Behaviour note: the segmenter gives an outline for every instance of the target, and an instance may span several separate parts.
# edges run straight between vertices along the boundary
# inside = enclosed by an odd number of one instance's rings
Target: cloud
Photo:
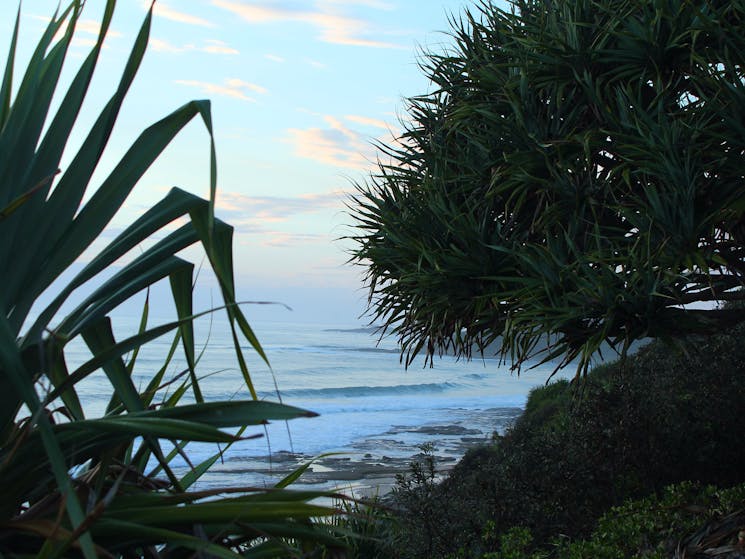
[[[179,47],[168,42],[164,40],[158,39],[153,37],[149,39],[149,47],[153,50],[157,52],[164,52],[176,54],[177,53],[181,53],[186,51],[186,47]]]
[[[101,22],[90,19],[82,19],[77,22],[75,29],[75,35],[71,43],[77,46],[84,46],[88,47],[96,45],[96,41],[93,37],[97,38],[101,30]],[[113,38],[117,38],[122,36],[121,32],[109,28],[107,31],[106,40]],[[55,35],[53,41],[59,41],[64,35],[67,28],[63,25]],[[48,23],[51,21],[51,17],[39,15],[31,15],[32,18]],[[79,34],[89,35],[92,37],[79,37]],[[108,48],[105,43],[103,48]]]
[[[260,5],[255,2],[240,2],[236,0],[212,0],[212,4],[231,12],[252,24],[262,24],[296,22],[304,23],[313,27],[317,30],[319,40],[327,43],[380,48],[402,48],[398,45],[369,38],[371,31],[370,26],[365,20],[339,15],[327,2],[317,2],[315,7],[307,10],[302,10],[283,7]],[[362,3],[368,6],[381,7],[382,3],[368,0],[359,1],[355,3]]]
[[[329,243],[330,234],[307,232],[284,231],[279,229],[282,224],[289,223],[299,216],[321,212],[325,210],[342,210],[346,193],[339,191],[303,194],[296,196],[252,196],[236,192],[218,190],[216,208],[218,214],[241,231],[243,235],[255,235],[261,237],[261,244],[269,246],[296,246],[300,244],[319,243]]]
[[[229,87],[247,89],[256,93],[263,94],[269,93],[267,89],[259,85],[253,83],[247,82],[237,78],[231,78],[225,81]]]
[[[93,47],[96,45],[97,41],[91,38],[73,37],[72,42],[71,40],[71,45],[81,47]],[[109,48],[105,43],[102,48]]]
[[[280,63],[284,63],[285,61],[286,60],[282,57],[277,55],[271,54],[265,54],[264,56],[265,58],[274,62]]]
[[[370,142],[368,137],[346,127],[342,122],[329,115],[323,117],[328,128],[288,129],[288,141],[294,145],[296,156],[311,159],[323,164],[360,170],[370,170],[374,168],[377,155],[377,150]]]
[[[386,122],[382,120],[358,115],[345,115],[345,119],[349,121],[368,126],[379,128],[386,130],[391,130],[391,126]]]
[[[265,236],[264,245],[275,247],[295,247],[302,244],[319,243],[325,244],[329,243],[329,236],[324,234],[306,233],[298,233],[278,231],[268,231]]]
[[[213,39],[206,40],[207,45],[200,49],[204,52],[212,54],[217,54],[236,55],[240,53],[237,49],[230,47],[224,42],[219,40]]]
[[[202,52],[210,54],[233,55],[240,54],[238,50],[231,47],[221,40],[211,39],[206,40],[204,45],[200,46],[189,44],[178,46],[161,39],[151,38],[148,45],[155,51],[175,54],[179,54],[187,52]]]
[[[217,27],[214,23],[197,16],[175,10],[161,0],[155,2],[153,11],[154,15],[162,18],[181,23],[192,25],[207,27]],[[150,0],[146,0],[142,3],[144,8],[149,9],[150,5]]]
[[[262,224],[286,222],[292,217],[297,215],[314,213],[331,208],[341,208],[345,194],[340,191],[302,194],[297,196],[251,196],[236,192],[218,191],[216,206],[218,210],[241,215],[244,221],[253,223],[258,222]]]
[[[321,69],[326,68],[325,64],[316,60],[315,60],[308,58],[304,59],[307,64],[315,68]]]
[[[353,5],[361,5],[373,8],[384,10],[391,10],[395,9],[395,5],[377,0],[323,0],[322,4],[330,4]]]
[[[100,32],[100,22],[94,20],[86,19],[82,19],[78,21],[76,27],[76,31],[86,33],[97,36]],[[116,37],[121,37],[122,33],[110,28],[107,32],[107,37],[111,38]]]
[[[212,94],[230,97],[254,103],[256,99],[246,94],[247,91],[263,94],[267,93],[267,89],[261,86],[235,78],[225,80],[224,84],[217,84],[194,80],[174,80],[178,84],[197,88],[207,94]]]

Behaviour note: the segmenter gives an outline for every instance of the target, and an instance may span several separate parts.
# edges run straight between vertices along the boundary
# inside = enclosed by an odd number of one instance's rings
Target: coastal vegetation
[[[237,440],[260,435],[263,423],[315,415],[283,403],[258,400],[244,354],[246,346],[267,360],[235,297],[231,227],[215,216],[216,158],[209,101],[191,101],[145,129],[110,172],[96,178],[119,112],[147,48],[152,13],[145,17],[115,90],[85,135],[74,129],[117,5],[106,0],[96,41],[61,93],[57,91],[84,1],[73,0],[51,19],[21,76],[14,66],[21,14],[17,18],[0,89],[0,555],[11,557],[319,557],[485,559],[659,558],[745,551],[745,383],[743,260],[745,119],[745,1],[695,2],[688,0],[515,0],[509,12],[487,3],[453,20],[454,47],[448,53],[428,55],[421,64],[436,90],[409,100],[410,122],[368,185],[361,185],[351,208],[357,225],[353,261],[366,266],[372,317],[399,338],[408,361],[420,352],[454,351],[466,357],[494,342],[516,369],[535,363],[578,364],[576,381],[555,381],[530,393],[524,413],[506,433],[473,450],[441,481],[432,449],[426,447],[391,494],[365,504],[324,492],[291,489],[303,467],[270,488],[232,487],[200,490],[198,480]],[[110,240],[105,229],[147,170],[184,126],[201,118],[209,144],[210,178],[206,200],[176,187]],[[233,344],[242,396],[229,401],[206,401],[194,320],[195,265],[182,256],[186,247],[200,247],[219,288]],[[147,292],[160,281],[169,285],[177,318],[167,324],[151,325]],[[94,376],[105,378],[110,397],[99,415],[81,403],[80,388]],[[111,314],[144,293],[139,330],[121,334]],[[167,335],[173,343],[154,370],[139,358],[152,341]],[[604,343],[622,353],[618,362],[589,366]],[[194,464],[188,451],[194,442],[215,444],[213,456]],[[75,343],[90,353],[82,364],[68,357]],[[657,338],[633,355],[626,355],[633,341]]]
[[[65,91],[56,93],[84,2],[74,0],[52,17],[24,69],[15,69],[20,8],[0,88],[0,437],[0,557],[185,557],[203,553],[211,557],[246,557],[305,556],[322,543],[332,549],[339,544],[332,524],[317,521],[336,512],[333,508],[312,501],[326,492],[294,491],[287,488],[302,470],[269,488],[236,487],[201,490],[194,484],[234,441],[261,435],[261,426],[269,421],[312,416],[312,412],[257,398],[243,353],[245,346],[267,359],[235,299],[232,254],[232,227],[215,217],[216,161],[209,101],[191,101],[145,129],[95,188],[91,186],[124,99],[145,53],[153,13],[146,15],[116,87],[87,132],[73,132],[115,10],[115,0],[104,3],[98,40],[73,74]],[[185,125],[196,118],[203,122],[211,158],[207,200],[175,187],[110,241],[105,229],[148,168]],[[208,272],[216,278],[234,344],[238,397],[229,401],[205,401],[200,386],[203,381],[193,323],[196,318],[192,298],[196,266],[179,255],[189,246],[202,246]],[[166,324],[150,325],[146,297],[139,330],[122,334],[112,324],[111,313],[161,281],[168,282],[178,318]],[[93,376],[107,381],[108,402],[99,416],[85,406],[79,388]],[[172,347],[156,368],[137,359],[154,339],[171,335]],[[190,460],[189,443],[214,443],[214,455],[195,464]],[[90,354],[82,363],[69,359],[69,347],[86,346]],[[73,137],[82,139],[76,152],[63,158],[63,152],[77,144]]]
[[[697,531],[745,508],[745,447],[737,441],[743,436],[742,415],[745,411],[745,388],[742,383],[745,348],[740,341],[745,333],[744,323],[724,334],[686,340],[686,353],[678,352],[660,342],[654,342],[623,362],[618,361],[595,368],[577,389],[564,379],[533,390],[528,399],[525,411],[508,431],[488,445],[471,449],[441,483],[435,480],[437,465],[421,460],[386,501],[394,519],[389,557],[500,557],[672,557],[676,546]],[[721,546],[734,544],[745,520],[739,517],[722,537]],[[503,548],[519,541],[521,551],[509,556]]]
[[[741,556],[745,545],[743,421],[743,336],[744,301],[745,145],[745,2],[670,0],[513,0],[506,9],[485,1],[452,19],[452,48],[424,55],[420,66],[433,85],[432,91],[409,99],[402,137],[383,148],[378,169],[351,199],[353,262],[365,268],[371,319],[399,339],[407,365],[422,351],[435,364],[439,351],[468,357],[491,346],[516,370],[542,362],[577,367],[574,382],[558,381],[530,394],[524,416],[492,444],[469,452],[444,481],[438,483],[431,455],[414,464],[389,499],[379,541],[389,545],[378,557],[511,559]],[[620,353],[620,362],[592,368],[599,351]],[[630,357],[633,343],[652,339],[651,345]]]
[[[486,1],[453,18],[451,48],[423,56],[420,68],[433,85],[432,91],[409,99],[405,131],[397,142],[382,147],[379,169],[359,189],[350,204],[354,226],[352,260],[365,268],[372,318],[399,339],[407,356],[451,350],[465,355],[501,337],[501,355],[517,368],[529,360],[560,360],[585,370],[604,341],[623,353],[633,341],[649,337],[669,339],[726,328],[743,318],[743,310],[718,307],[717,302],[742,299],[744,190],[743,177],[745,82],[745,1],[515,0],[506,9]]]

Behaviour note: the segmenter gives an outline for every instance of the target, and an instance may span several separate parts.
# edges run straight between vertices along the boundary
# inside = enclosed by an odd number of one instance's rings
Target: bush
[[[492,444],[470,450],[441,484],[417,483],[416,475],[407,479],[406,491],[394,493],[401,515],[402,557],[447,557],[449,553],[471,558],[500,550],[499,537],[515,526],[528,530],[538,546],[561,534],[574,539],[590,535],[602,513],[630,498],[640,498],[662,492],[665,486],[688,480],[727,487],[745,481],[745,450],[742,418],[745,414],[745,347],[740,343],[745,331],[741,324],[726,334],[686,340],[685,347],[673,348],[656,341],[623,362],[599,366],[578,387],[561,380],[531,392],[525,411],[512,428]]]
[[[555,559],[624,559],[628,558],[665,559],[672,557],[678,548],[685,549],[686,545],[698,543],[694,535],[703,527],[714,527],[727,517],[730,511],[742,509],[745,504],[745,484],[722,490],[710,485],[702,487],[689,481],[679,484],[666,487],[659,497],[652,496],[627,502],[620,506],[614,507],[600,518],[596,528],[587,539],[573,542],[567,541],[557,541],[554,555]],[[737,529],[719,538],[713,537],[715,530],[708,530],[710,543],[718,546],[723,543],[733,544],[737,542]]]
[[[394,538],[395,519],[390,510],[379,496],[357,500],[344,499],[336,503],[342,513],[332,518],[332,524],[340,534],[340,540],[345,546],[345,557],[352,559],[369,559],[392,558],[396,556],[396,544]],[[325,550],[330,554],[334,552],[334,547]]]

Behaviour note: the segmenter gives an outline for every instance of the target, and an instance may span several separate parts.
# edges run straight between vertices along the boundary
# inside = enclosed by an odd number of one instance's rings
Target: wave
[[[343,353],[347,352],[372,353],[399,354],[400,349],[394,349],[365,346],[354,347],[333,345],[311,345],[299,346],[273,345],[269,344],[264,346],[264,350],[269,353],[276,351],[304,353]],[[250,350],[247,346],[245,349]]]
[[[397,349],[364,346],[362,347],[347,347],[343,346],[321,345],[317,346],[311,346],[311,349],[316,348],[320,348],[324,350],[341,351],[361,352],[382,353],[388,353],[399,354],[401,350]]]
[[[314,398],[349,398],[394,395],[413,395],[425,393],[438,393],[458,388],[459,384],[447,382],[440,383],[414,384],[408,385],[374,386],[334,387],[315,389],[308,389],[302,388],[285,390],[281,391],[283,398],[297,397]]]
[[[366,327],[344,328],[332,328],[321,330],[324,332],[351,333],[376,333],[380,332],[381,328],[380,326],[370,326]]]
[[[472,373],[464,376],[464,378],[468,379],[477,380],[481,380],[489,378],[489,375],[485,373]]]

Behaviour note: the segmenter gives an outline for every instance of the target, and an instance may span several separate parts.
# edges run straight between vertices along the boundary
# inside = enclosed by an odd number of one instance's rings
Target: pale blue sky
[[[427,91],[430,87],[417,65],[421,47],[440,52],[448,43],[448,14],[460,14],[467,0],[157,0],[148,53],[124,107],[102,166],[110,170],[141,130],[190,99],[211,98],[218,155],[218,215],[235,226],[236,273],[240,299],[280,298],[296,308],[298,320],[326,310],[346,320],[357,315],[361,298],[359,270],[346,265],[345,244],[333,240],[345,234],[344,195],[371,170],[376,153],[370,142],[399,132],[398,118],[405,115],[402,98]],[[137,187],[125,210],[112,224],[112,231],[120,228],[174,185],[206,197],[208,185],[208,137],[200,123],[193,122]],[[149,2],[119,0],[106,45],[78,130],[85,131],[113,89]],[[22,8],[19,68],[57,5],[57,0],[25,0]],[[67,69],[72,71],[93,42],[104,4],[103,0],[88,0]],[[4,57],[18,4],[9,0],[0,3]]]

